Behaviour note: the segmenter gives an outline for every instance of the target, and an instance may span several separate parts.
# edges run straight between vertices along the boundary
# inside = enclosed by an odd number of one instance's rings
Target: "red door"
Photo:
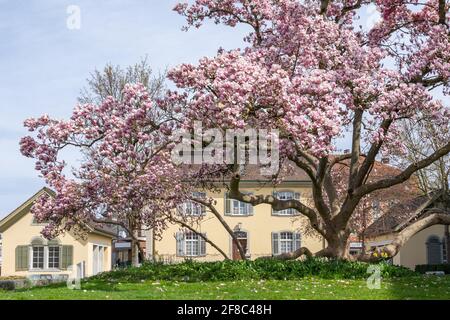
[[[233,242],[232,251],[232,259],[235,260],[240,260],[242,259],[238,249],[238,247],[234,241],[231,242]],[[246,254],[247,248],[247,239],[245,238],[240,238],[241,239],[238,239],[243,249]]]

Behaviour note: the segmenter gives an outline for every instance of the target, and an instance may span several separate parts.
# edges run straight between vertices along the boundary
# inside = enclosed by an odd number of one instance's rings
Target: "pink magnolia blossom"
[[[177,206],[188,194],[186,189],[181,185],[182,177],[179,170],[172,163],[167,145],[174,126],[170,109],[163,110],[154,103],[141,85],[126,85],[123,103],[108,98],[99,105],[78,105],[74,110],[70,120],[54,120],[47,116],[25,120],[25,126],[35,133],[34,137],[28,136],[21,139],[21,150],[23,155],[36,159],[36,167],[47,183],[56,193],[55,197],[41,197],[33,207],[32,212],[39,221],[50,221],[44,231],[44,235],[51,238],[66,230],[72,230],[75,226],[79,227],[96,220],[112,220],[123,222],[128,226],[131,222],[137,227],[154,227],[157,233],[165,227],[166,222],[164,214]],[[77,149],[84,158],[68,176],[62,152],[69,147]]]

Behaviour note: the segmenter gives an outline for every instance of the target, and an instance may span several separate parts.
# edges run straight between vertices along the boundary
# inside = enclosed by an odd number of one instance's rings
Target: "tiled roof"
[[[396,232],[408,225],[416,218],[426,213],[428,208],[432,206],[435,201],[445,194],[441,190],[430,194],[418,196],[396,204],[391,207],[388,212],[387,212],[366,229],[365,235],[369,237]]]

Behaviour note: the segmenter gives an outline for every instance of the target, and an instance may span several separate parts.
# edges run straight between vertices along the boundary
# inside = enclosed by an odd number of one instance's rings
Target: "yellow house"
[[[0,275],[1,275],[2,259],[2,237],[0,233]]]
[[[367,230],[367,241],[368,249],[372,249],[383,246],[392,242],[396,234],[405,228],[412,222],[430,212],[437,211],[450,214],[450,195],[443,191],[428,195],[422,195],[397,204],[389,209],[389,211],[371,225]],[[409,239],[393,259],[393,264],[404,266],[414,270],[416,265],[429,265],[444,264],[449,262],[448,258],[450,241],[449,230],[449,226],[445,225],[434,225],[419,232]]]
[[[310,222],[293,209],[278,211],[273,211],[270,205],[262,204],[255,207],[229,198],[225,189],[215,192],[199,192],[201,196],[212,197],[215,201],[215,207],[225,221],[233,231],[246,252],[247,258],[254,259],[259,257],[276,255],[294,251],[300,247],[306,246],[314,253],[324,248],[325,242],[318,234],[303,233]],[[188,258],[203,261],[221,260],[224,258],[222,254],[198,235],[182,227],[178,224],[170,224],[160,237],[155,238],[150,231],[147,237],[147,257],[167,262],[177,262]],[[273,195],[281,199],[297,199],[307,202],[311,199],[311,182],[302,170],[297,171],[285,179],[281,185],[274,186],[268,182],[262,182],[257,173],[246,173],[240,184],[242,192],[269,195]],[[199,233],[203,234],[220,248],[230,259],[240,259],[239,251],[231,236],[214,214],[193,203],[185,203],[183,214],[192,215],[199,219],[192,223],[192,227]]]
[[[81,278],[94,275],[100,272],[111,270],[111,245],[114,234],[97,228],[88,226],[88,234],[82,239],[69,231],[55,239],[49,240],[42,238],[41,232],[45,225],[36,223],[30,211],[35,200],[43,194],[55,195],[50,189],[43,188],[6,217],[0,221],[0,232],[2,236],[2,276],[23,276],[33,278],[56,278],[77,277]]]

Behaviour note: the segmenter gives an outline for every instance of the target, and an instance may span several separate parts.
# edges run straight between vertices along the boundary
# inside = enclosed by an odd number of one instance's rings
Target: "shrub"
[[[292,280],[307,277],[317,277],[327,279],[365,279],[370,275],[366,272],[370,264],[361,262],[353,262],[342,260],[331,260],[320,258],[311,258],[303,261],[284,261],[273,259],[260,259],[253,261],[232,261],[202,262],[188,261],[177,264],[147,263],[138,268],[134,267],[116,270],[98,275],[95,278],[113,281],[167,280],[192,282],[203,281],[253,280]],[[417,274],[406,268],[380,263],[382,277],[388,278],[412,276]]]
[[[416,265],[415,267],[415,271],[419,273],[424,274],[429,271],[442,271],[446,274],[450,274],[450,264],[437,264],[435,265]]]

